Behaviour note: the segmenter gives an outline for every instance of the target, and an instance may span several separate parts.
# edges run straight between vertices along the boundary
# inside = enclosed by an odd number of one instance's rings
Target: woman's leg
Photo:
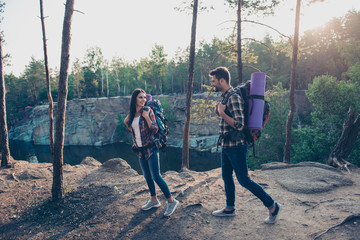
[[[152,155],[148,161],[149,163],[149,171],[151,172],[152,178],[157,184],[160,188],[164,194],[168,201],[172,202],[172,199],[170,191],[167,184],[160,174],[160,170],[159,165],[160,165],[159,160],[159,151],[155,149]]]
[[[149,188],[150,193],[152,198],[152,200],[156,200],[156,191],[154,181],[152,178],[149,165],[149,161],[142,158],[139,158],[140,165],[145,179]]]

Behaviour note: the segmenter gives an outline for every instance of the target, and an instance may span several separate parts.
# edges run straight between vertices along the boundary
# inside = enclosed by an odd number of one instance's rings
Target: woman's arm
[[[132,132],[132,128],[128,126],[129,119],[129,115],[128,114],[124,120],[124,123],[127,128],[129,132]]]

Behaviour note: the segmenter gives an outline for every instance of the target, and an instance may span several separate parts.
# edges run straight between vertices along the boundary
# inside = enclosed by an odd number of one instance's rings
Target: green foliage
[[[322,76],[315,78],[313,84],[309,85],[308,97],[314,107],[314,111],[311,115],[311,125],[306,126],[296,132],[297,143],[294,147],[294,157],[292,158],[295,162],[306,161],[319,161],[325,163],[331,151],[341,135],[343,123],[346,121],[348,108],[352,106],[359,115],[360,109],[360,87],[357,82],[345,81],[337,81],[333,76]],[[347,160],[355,164],[359,164],[359,151],[355,150],[350,155]],[[360,145],[359,137],[355,144],[354,149],[359,149]]]
[[[286,135],[286,120],[288,113],[289,109],[289,105],[288,100],[286,97],[287,91],[283,89],[281,84],[273,86],[273,88],[266,92],[266,99],[270,102],[271,106],[271,110],[269,119],[266,125],[262,131],[261,136],[257,142],[255,147],[256,151],[256,157],[254,157],[252,153],[252,149],[249,149],[248,160],[250,169],[259,168],[261,164],[270,162],[279,161],[281,162],[283,157],[283,149],[285,141]]]
[[[246,62],[250,65],[266,73],[273,80],[271,81],[272,85],[276,85],[280,82],[285,89],[289,87],[290,72],[291,64],[291,60],[288,54],[290,43],[281,42],[275,43],[268,35],[260,42],[253,42],[249,43],[247,47],[249,52],[252,52],[254,56],[257,56],[257,61],[254,63]],[[251,73],[255,70],[251,68],[244,68],[244,78],[246,75],[246,79],[250,79]]]
[[[154,86],[155,86],[155,90],[156,94],[162,93],[164,84],[164,81],[166,76],[167,62],[166,58],[167,54],[165,54],[164,49],[164,47],[159,45],[155,45],[152,50],[150,55],[150,59],[148,67],[150,75],[150,82],[148,82]]]
[[[34,59],[36,58],[31,58],[31,60],[29,64],[26,68],[24,73],[23,78],[25,81],[26,86],[24,89],[27,93],[27,97],[28,105],[34,106],[40,103],[39,98],[40,90],[46,86],[45,81],[45,69],[43,61],[39,60]]]
[[[168,121],[168,123],[167,123],[169,127],[174,126],[174,124],[176,120],[176,118],[173,106],[172,106],[167,97],[161,97],[160,99],[161,105],[163,108],[164,115],[165,117]]]
[[[314,124],[317,127],[305,127],[297,130],[294,136],[295,141],[293,145],[294,154],[291,159],[293,163],[305,161],[309,161],[325,163],[330,153],[331,149],[335,144],[337,140],[337,133],[334,127],[331,132],[325,132],[325,129],[329,129],[329,125],[313,117]]]
[[[125,119],[127,115],[125,114],[118,114],[117,116],[118,124],[116,130],[116,132],[120,138],[121,138],[123,142],[131,143],[131,139],[132,139],[131,135],[128,130],[124,122],[124,118]]]
[[[356,63],[360,61],[360,36],[358,31],[360,23],[360,12],[356,11],[350,11],[346,16],[338,18],[334,18],[323,26],[312,30],[306,31],[299,42],[299,50],[300,52],[297,69],[297,89],[306,89],[307,85],[316,77],[324,74],[328,74],[340,80],[342,73],[346,72],[348,68]]]
[[[98,82],[96,79],[97,78],[95,72],[93,72],[90,68],[86,67],[85,66],[83,70],[84,74],[84,86],[86,90],[86,92],[84,92],[85,96],[82,96],[87,98],[90,97],[97,97],[98,95],[98,91],[97,91],[99,83]]]
[[[22,87],[23,86],[25,85],[24,81],[22,78],[18,78],[12,74],[10,75],[5,75],[5,80],[7,92],[6,95],[6,108],[7,113],[8,123],[10,125],[14,122],[19,118],[21,117],[24,112],[27,105],[27,94]]]
[[[262,13],[260,14],[266,15],[273,14],[274,12],[274,7],[278,5],[281,2],[277,0],[266,1],[262,0],[243,0],[241,1],[242,5],[242,9],[245,9],[247,15],[256,15]],[[226,1],[229,5],[231,7],[235,8],[240,0],[226,0]]]
[[[344,77],[349,79],[350,81],[355,83],[360,84],[360,61],[349,68],[347,72],[344,75]]]
[[[342,126],[343,121],[342,121],[348,110],[351,105],[356,109],[358,109],[359,91],[356,83],[351,83],[344,81],[337,81],[334,77],[325,75],[318,77],[314,78],[313,84],[309,84],[309,90],[307,95],[315,110],[316,117],[322,120],[334,120],[334,123],[338,123],[338,125],[340,121],[340,126]]]
[[[212,87],[207,85],[202,86],[206,89],[208,95],[206,99],[201,99],[203,98],[197,99],[192,101],[191,118],[192,119],[194,123],[202,124],[206,123],[210,121],[213,121],[217,119],[217,117],[214,113],[214,111],[217,101],[210,99],[209,98],[212,92]]]

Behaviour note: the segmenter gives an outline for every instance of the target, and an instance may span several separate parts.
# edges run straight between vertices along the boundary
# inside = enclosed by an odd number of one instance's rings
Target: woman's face
[[[145,105],[146,101],[146,94],[142,92],[141,92],[137,95],[136,104],[138,107],[143,107]]]

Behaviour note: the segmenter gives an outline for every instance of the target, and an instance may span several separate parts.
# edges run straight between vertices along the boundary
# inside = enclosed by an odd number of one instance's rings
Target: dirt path
[[[345,178],[351,179],[353,185],[337,187],[333,190],[314,194],[297,193],[286,190],[279,182],[279,175],[283,171],[260,171],[250,172],[251,178],[262,185],[271,196],[282,204],[283,209],[276,225],[267,225],[262,222],[267,216],[267,211],[260,201],[237,183],[236,188],[236,201],[237,215],[232,218],[217,218],[212,216],[211,212],[224,206],[225,199],[220,168],[207,172],[167,172],[164,176],[172,192],[180,202],[179,208],[170,218],[162,217],[165,210],[165,199],[159,191],[162,207],[145,211],[139,209],[145,203],[149,196],[144,179],[133,170],[123,160],[115,159],[101,165],[90,161],[90,165],[64,166],[64,176],[67,195],[62,202],[56,203],[49,202],[52,178],[50,164],[31,164],[18,160],[14,169],[0,169],[0,239],[246,239],[357,239],[360,234],[360,193],[360,179],[359,174],[344,175]],[[341,224],[344,219],[352,215],[351,219]]]

